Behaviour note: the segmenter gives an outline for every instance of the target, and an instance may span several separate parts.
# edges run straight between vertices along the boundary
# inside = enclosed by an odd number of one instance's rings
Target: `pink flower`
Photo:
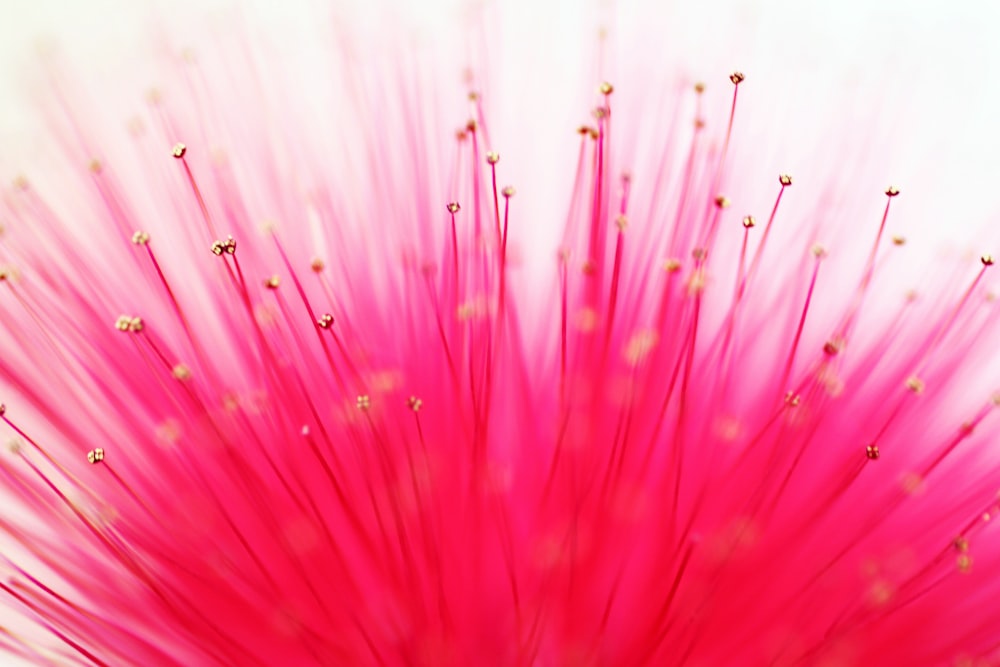
[[[994,403],[987,376],[998,313],[987,283],[991,256],[940,259],[920,294],[902,291],[897,189],[879,182],[849,193],[821,183],[825,165],[806,155],[808,192],[788,174],[762,176],[744,168],[765,136],[739,137],[741,114],[768,108],[741,72],[669,88],[667,121],[649,117],[634,90],[620,113],[614,85],[600,83],[565,164],[567,191],[526,190],[535,211],[562,208],[561,220],[521,214],[501,136],[492,134],[488,76],[471,76],[466,111],[456,85],[401,58],[344,66],[357,52],[349,42],[331,51],[334,90],[281,77],[280,60],[256,64],[241,34],[174,63],[127,130],[105,131],[57,76],[52,114],[61,165],[3,191],[1,373],[9,398],[0,415],[14,440],[0,463],[0,484],[12,500],[0,521],[6,541],[0,590],[19,627],[0,632],[3,649],[34,664],[173,665],[982,665],[1000,662],[1000,593]],[[522,165],[532,157],[532,143],[510,141]]]

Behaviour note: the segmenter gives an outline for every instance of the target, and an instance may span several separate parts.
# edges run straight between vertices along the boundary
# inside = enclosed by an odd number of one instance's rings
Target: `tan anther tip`
[[[87,454],[87,459],[90,464],[96,464],[101,462],[105,459],[105,454],[103,448],[96,448],[91,450]]]
[[[368,411],[371,406],[371,401],[369,395],[358,395],[356,403],[358,409],[364,411]]]
[[[880,451],[877,445],[872,444],[867,446],[865,451],[866,457],[870,460],[876,460],[880,458]]]
[[[623,214],[616,215],[615,224],[619,232],[623,232],[627,229],[628,225],[628,220],[627,216]]]
[[[263,283],[264,287],[268,289],[277,289],[280,284],[280,277],[277,275],[272,275],[264,280]]]
[[[827,256],[827,252],[824,246],[820,244],[814,244],[811,248],[811,252],[815,258],[819,259],[823,259]]]
[[[407,406],[414,412],[419,412],[422,407],[422,400],[414,396],[410,396],[407,400]]]
[[[180,159],[184,157],[187,149],[185,143],[178,142],[173,146],[172,150],[172,154],[174,158]]]
[[[316,257],[311,260],[310,264],[310,268],[313,272],[318,273],[322,272],[325,268],[325,262],[320,258]]]
[[[326,313],[321,316],[317,321],[317,325],[323,329],[328,329],[332,327],[334,323],[334,318],[332,314]]]
[[[899,191],[897,187],[891,185],[885,190],[885,194],[889,197],[894,197],[899,195]]]
[[[756,224],[755,217],[748,215],[743,218],[742,223],[744,227],[748,229],[753,228]]]
[[[498,153],[493,151],[486,152],[486,160],[488,164],[493,165],[497,164],[500,158]]]
[[[779,183],[783,186],[790,186],[793,181],[792,176],[788,174],[779,174]]]
[[[178,363],[173,367],[171,372],[174,378],[182,382],[188,381],[191,377],[191,371],[189,367],[182,363]]]
[[[702,94],[705,90],[705,84],[702,82],[696,82],[694,85],[694,91],[698,94]]]
[[[613,85],[608,82],[602,82],[599,87],[600,93],[604,95],[608,95],[612,93],[614,89]]]
[[[731,203],[727,196],[721,195],[717,195],[714,200],[716,207],[721,209],[728,208]]]
[[[150,236],[146,231],[138,230],[132,235],[131,239],[132,243],[138,245],[147,245],[150,240]]]
[[[745,75],[741,72],[735,71],[729,76],[730,80],[734,85],[738,85],[745,80]]]
[[[905,237],[901,235],[893,235],[892,240],[893,244],[897,246],[901,246],[905,245],[906,241]]]
[[[675,273],[680,270],[681,266],[680,260],[675,258],[669,258],[663,262],[663,270],[669,273]]]
[[[516,193],[516,189],[512,186],[506,186],[502,189],[501,193],[504,198],[509,198],[513,197]]]
[[[449,213],[454,214],[460,211],[460,204],[457,202],[449,202],[446,207]]]
[[[984,266],[989,266],[993,265],[995,260],[991,254],[983,254],[981,257],[981,261]]]

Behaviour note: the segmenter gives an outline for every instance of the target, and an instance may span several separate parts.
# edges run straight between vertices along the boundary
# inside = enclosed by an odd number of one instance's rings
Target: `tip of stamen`
[[[419,412],[422,406],[422,400],[414,396],[410,396],[407,400],[407,406],[414,412]]]
[[[880,458],[880,451],[877,445],[872,444],[867,446],[865,451],[867,459],[872,460],[876,460]]]
[[[146,232],[141,230],[137,230],[132,236],[131,239],[132,243],[138,245],[145,245],[149,243],[150,239],[150,235]]]
[[[357,408],[362,411],[368,411],[371,406],[371,401],[369,395],[359,395],[357,398]]]
[[[599,87],[600,93],[604,95],[609,95],[614,91],[614,87],[608,82],[602,82]]]
[[[105,455],[103,448],[96,448],[88,452],[87,459],[90,464],[96,464],[104,461]]]
[[[702,94],[705,90],[705,84],[702,82],[696,82],[694,85],[694,91],[698,94]]]
[[[721,195],[717,195],[714,201],[717,208],[723,209],[729,207],[730,203],[731,203],[727,196]]]
[[[499,161],[499,153],[492,151],[486,152],[486,160],[488,164],[493,165],[497,164]]]
[[[981,261],[984,266],[990,266],[994,264],[994,257],[990,254],[983,254],[981,257]]]
[[[224,254],[228,254],[232,255],[235,254],[236,248],[236,242],[231,235],[224,241],[218,240],[214,241],[211,247],[211,252],[217,256],[221,256]]]
[[[749,215],[744,217],[742,223],[744,227],[748,229],[754,227],[756,224],[755,218]]]
[[[326,313],[321,316],[317,321],[317,325],[323,329],[328,329],[332,327],[334,323],[334,318],[332,314]]]
[[[745,76],[742,72],[734,71],[729,77],[731,81],[734,85],[738,85],[745,80]]]
[[[277,289],[280,284],[280,277],[277,275],[272,275],[264,280],[263,283],[264,287],[268,289]]]
[[[313,272],[318,273],[322,272],[325,268],[325,262],[320,258],[316,257],[311,260],[310,264],[310,268]]]
[[[185,143],[178,142],[173,146],[172,150],[172,154],[174,158],[180,159],[184,157],[187,149]]]
[[[788,174],[779,174],[779,183],[783,186],[790,186],[792,183],[792,176]]]
[[[885,194],[889,197],[893,197],[898,196],[899,192],[898,188],[891,185],[885,190]]]
[[[174,366],[171,372],[174,378],[181,382],[185,382],[191,378],[191,371],[184,363],[179,363]]]
[[[460,211],[460,206],[458,202],[449,202],[446,207],[448,212],[454,214]]]
[[[502,196],[508,199],[516,194],[516,189],[512,186],[505,186],[501,192]]]

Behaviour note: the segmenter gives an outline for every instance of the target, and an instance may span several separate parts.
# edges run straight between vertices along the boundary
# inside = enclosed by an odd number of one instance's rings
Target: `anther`
[[[147,245],[150,240],[150,235],[146,232],[141,230],[137,230],[132,236],[131,240],[133,244],[140,245]]]
[[[790,186],[792,183],[792,176],[788,174],[779,174],[779,183],[783,186]]]
[[[828,356],[836,356],[841,351],[842,347],[842,341],[836,340],[829,340],[824,344],[823,348],[823,352]]]
[[[826,258],[827,253],[825,247],[819,244],[814,244],[811,249],[812,255],[818,259]]]
[[[628,225],[628,221],[627,217],[623,214],[619,214],[615,220],[615,224],[619,232],[624,232]]]
[[[599,88],[601,95],[609,95],[614,91],[614,87],[610,83],[606,82],[602,82]]]
[[[990,254],[985,254],[981,256],[981,261],[984,266],[991,266],[994,262],[994,257]]]
[[[220,256],[224,254],[228,254],[232,255],[235,254],[236,248],[236,242],[231,235],[225,241],[215,240],[211,247],[212,252],[217,256]]]
[[[96,448],[88,452],[87,459],[90,464],[96,464],[101,462],[104,460],[105,456],[103,448]]]
[[[486,160],[488,164],[493,165],[497,164],[499,161],[499,154],[492,151],[486,152]]]
[[[173,367],[172,372],[173,377],[179,381],[184,382],[188,381],[191,377],[192,374],[189,368],[183,363],[178,363]]]
[[[4,416],[6,412],[6,405],[2,403],[0,403],[0,417]]]
[[[131,317],[127,315],[121,315],[116,319],[115,324],[116,329],[123,332],[127,332],[129,329]]]
[[[133,333],[137,333],[141,332],[144,328],[144,324],[143,320],[139,317],[131,317],[128,322],[128,331]]]
[[[892,240],[893,244],[897,246],[901,246],[905,245],[906,241],[905,237],[898,235],[893,235]]]
[[[333,326],[334,322],[334,318],[332,314],[326,313],[321,316],[317,321],[318,326],[323,329],[328,329]]]
[[[103,168],[101,162],[96,158],[92,158],[88,164],[88,169],[91,173],[96,174],[100,174]]]
[[[790,391],[785,394],[784,399],[785,404],[791,407],[797,407],[801,401],[801,396]]]
[[[407,406],[414,412],[419,412],[422,406],[422,400],[414,396],[410,396],[407,400]]]
[[[694,85],[694,91],[698,94],[702,94],[705,90],[705,84],[702,82],[696,82]]]
[[[971,556],[965,553],[962,553],[956,559],[956,564],[959,571],[964,574],[971,571],[973,560]]]
[[[278,275],[272,275],[264,280],[263,283],[264,287],[268,289],[277,289],[280,284],[280,279]]]
[[[184,157],[186,153],[186,145],[178,141],[173,147],[172,152],[173,157],[180,159]]]
[[[731,202],[726,196],[722,195],[717,195],[714,200],[716,207],[720,209],[728,208]]]
[[[502,189],[501,193],[503,197],[508,199],[516,194],[516,189],[512,186],[506,186]]]
[[[734,85],[738,85],[745,80],[745,76],[742,72],[736,71],[729,76],[731,81]]]
[[[961,553],[966,553],[969,549],[969,542],[967,538],[963,536],[959,536],[954,539],[953,544],[954,548]]]
[[[870,460],[876,460],[880,458],[880,453],[879,449],[877,445],[872,444],[866,447],[866,457]]]
[[[890,185],[885,191],[885,194],[889,197],[894,197],[899,194],[899,190],[895,187]]]
[[[680,270],[681,264],[680,260],[674,258],[670,258],[665,260],[663,266],[664,271],[670,273],[674,273]]]
[[[371,401],[369,395],[359,395],[357,398],[357,409],[364,411],[368,411],[371,406]]]
[[[322,272],[325,268],[325,262],[320,258],[316,257],[311,260],[310,264],[310,268],[313,272],[318,273]]]
[[[446,207],[448,212],[454,214],[460,211],[460,206],[458,202],[449,202]]]
[[[922,393],[925,387],[925,383],[919,378],[915,376],[910,376],[906,381],[906,387],[912,392],[916,394]]]
[[[756,222],[754,217],[749,215],[744,217],[742,223],[745,228],[749,229],[755,226]]]

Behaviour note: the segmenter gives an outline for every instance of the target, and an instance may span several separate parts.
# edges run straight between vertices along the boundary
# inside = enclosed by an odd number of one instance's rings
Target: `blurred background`
[[[157,78],[163,51],[191,48],[210,57],[213,36],[248,25],[255,40],[267,41],[270,55],[296,64],[281,70],[286,85],[313,86],[312,64],[350,37],[362,62],[420,54],[425,80],[438,82],[428,96],[440,99],[441,127],[458,127],[467,119],[466,86],[482,90],[505,173],[518,188],[518,206],[530,214],[531,229],[514,233],[529,251],[552,255],[572,179],[577,126],[588,121],[598,82],[613,81],[622,167],[637,170],[637,188],[673,107],[671,100],[698,80],[707,82],[711,121],[725,120],[731,88],[726,76],[736,68],[748,74],[741,93],[733,156],[746,178],[748,211],[765,211],[775,193],[777,173],[791,171],[803,193],[799,205],[789,201],[790,215],[805,219],[817,212],[816,194],[832,181],[843,191],[864,190],[859,210],[869,239],[887,184],[898,184],[900,225],[915,244],[914,273],[939,252],[1000,252],[995,188],[1000,179],[1000,94],[993,78],[1000,72],[1000,50],[996,35],[1000,3],[915,0],[842,0],[822,3],[797,0],[421,0],[417,1],[205,0],[0,0],[0,180],[6,183],[23,171],[37,174],[52,143],[44,119],[54,104],[41,62],[53,56],[87,94],[95,117],[106,126],[123,126]],[[471,67],[477,77],[469,85],[465,72]]]

